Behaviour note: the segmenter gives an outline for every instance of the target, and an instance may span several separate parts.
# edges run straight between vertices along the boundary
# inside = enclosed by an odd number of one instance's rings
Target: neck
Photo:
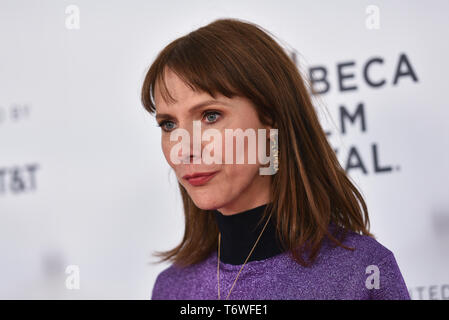
[[[217,210],[213,210],[221,237],[220,260],[225,263],[236,265],[243,264],[250,252],[263,229],[268,216],[259,224],[258,224],[262,217],[265,209],[269,209],[271,202],[254,208],[230,215],[224,215]],[[274,220],[274,216],[272,216],[269,221],[248,261],[263,260],[279,254],[283,252],[277,237]]]

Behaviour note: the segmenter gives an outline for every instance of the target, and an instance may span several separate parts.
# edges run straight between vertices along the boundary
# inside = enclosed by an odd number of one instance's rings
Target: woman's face
[[[243,153],[236,148],[236,138],[231,139],[234,158],[231,162],[225,160],[225,129],[254,129],[257,137],[258,129],[266,129],[268,139],[270,126],[263,125],[260,121],[255,108],[251,101],[242,97],[228,98],[222,95],[217,95],[215,99],[207,93],[193,90],[188,86],[170,69],[166,69],[165,80],[169,92],[176,102],[166,102],[160,94],[158,85],[155,86],[156,119],[161,128],[161,142],[164,155],[169,164],[173,168],[178,180],[186,190],[196,206],[204,210],[218,210],[222,213],[228,215],[246,210],[266,203],[270,201],[270,175],[260,175],[258,170],[261,166],[257,155],[255,163],[248,163],[248,151],[248,139],[245,139]],[[201,124],[201,135],[208,129],[216,129],[219,134],[214,136],[211,140],[196,139],[198,148],[194,148],[194,120]],[[184,140],[176,138],[171,142],[170,135],[177,129],[184,129],[189,135],[190,139]],[[221,163],[205,163],[204,158],[206,152],[213,156],[215,151],[222,160]],[[217,145],[212,143],[214,138],[221,139],[221,150],[217,150]],[[186,175],[192,176],[197,173],[207,174],[190,180]],[[236,157],[244,157],[244,164],[236,163]],[[173,155],[178,156],[181,161],[177,162]],[[188,163],[184,163],[181,159],[188,159]],[[180,150],[179,145],[184,146],[184,150]],[[190,152],[190,157],[186,156],[186,152]],[[192,160],[202,161],[197,164]],[[260,152],[259,147],[255,152]]]

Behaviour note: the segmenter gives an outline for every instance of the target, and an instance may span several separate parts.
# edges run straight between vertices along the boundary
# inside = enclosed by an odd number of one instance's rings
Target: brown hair
[[[289,250],[297,262],[304,266],[309,266],[314,262],[325,236],[332,240],[334,244],[353,250],[342,243],[348,230],[370,236],[368,211],[365,201],[340,164],[321,127],[304,80],[294,62],[268,32],[255,24],[235,19],[219,19],[171,42],[159,54],[149,69],[144,79],[141,96],[143,106],[153,115],[156,111],[154,100],[154,87],[157,81],[163,99],[173,99],[168,92],[164,79],[164,68],[168,67],[193,89],[208,92],[213,98],[217,92],[229,98],[238,95],[246,97],[253,102],[262,121],[278,129],[279,170],[271,179],[273,205],[265,213],[275,218],[277,233],[285,250]],[[199,209],[193,202],[183,186],[179,183],[185,213],[185,232],[181,243],[170,251],[155,253],[165,261],[170,260],[179,265],[185,266],[197,263],[208,257],[217,247],[218,229],[213,215],[210,211]],[[340,227],[329,233],[330,222]]]

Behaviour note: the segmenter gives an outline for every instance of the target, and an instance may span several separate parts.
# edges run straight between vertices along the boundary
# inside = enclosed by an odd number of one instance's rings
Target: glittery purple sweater
[[[410,299],[409,293],[394,256],[392,252],[372,238],[351,232],[345,239],[344,243],[357,249],[351,251],[341,247],[331,247],[329,240],[325,241],[315,262],[311,267],[304,267],[294,261],[288,251],[263,260],[248,262],[242,271],[229,297],[230,301],[242,299],[251,300],[274,299],[278,300],[297,299],[326,299]],[[157,277],[152,293],[152,299],[218,299],[217,288],[217,252],[213,252],[208,258],[198,264],[183,268],[178,267],[173,264],[161,272]],[[220,262],[220,276],[221,300],[226,297],[241,266]]]

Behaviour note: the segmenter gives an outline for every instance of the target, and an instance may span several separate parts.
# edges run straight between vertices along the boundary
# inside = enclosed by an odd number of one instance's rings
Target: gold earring
[[[278,135],[276,134],[271,134],[270,137],[271,153],[273,160],[273,165],[274,173],[276,173],[279,169],[279,159],[278,140]]]

